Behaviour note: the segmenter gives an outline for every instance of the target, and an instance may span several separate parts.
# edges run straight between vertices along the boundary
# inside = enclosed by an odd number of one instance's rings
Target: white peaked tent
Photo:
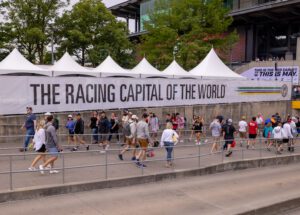
[[[163,72],[163,74],[173,76],[175,78],[195,78],[192,76],[179,65],[176,61],[177,60],[173,60],[173,61]]]
[[[95,71],[87,69],[88,68],[83,67],[80,65],[70,56],[68,52],[66,52],[61,59],[56,62],[53,66],[49,68],[53,73],[53,76],[88,76],[99,77],[99,73],[96,73]]]
[[[51,76],[51,71],[44,69],[41,68],[33,64],[29,61],[16,49],[14,49],[5,59],[0,62],[0,75],[19,74],[38,75]]]
[[[144,78],[161,78],[166,77],[168,76],[163,74],[165,73],[161,72],[151,65],[146,59],[147,58],[143,58],[141,62],[135,67],[130,71],[130,72],[136,75],[139,75],[139,77]]]
[[[189,74],[195,76],[204,78],[219,79],[246,79],[246,78],[234,72],[222,62],[222,61],[217,55],[213,48],[212,48],[208,54],[201,63],[189,72]]]
[[[132,74],[129,70],[124,69],[120,66],[109,56],[98,66],[98,67],[92,70],[93,71],[97,73],[100,73],[100,77],[140,77],[136,74]]]

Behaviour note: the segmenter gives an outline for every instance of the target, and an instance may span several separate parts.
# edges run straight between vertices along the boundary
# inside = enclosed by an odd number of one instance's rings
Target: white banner
[[[276,71],[275,72],[275,67],[254,67],[242,73],[241,75],[248,78],[252,80],[265,80],[280,81],[291,82],[292,79],[294,84],[298,84],[299,80],[299,67],[297,66],[286,66],[284,67],[278,67]]]
[[[222,103],[267,101],[290,100],[291,96],[291,87],[290,83],[255,81],[204,80],[184,79],[142,79],[120,78],[100,78],[78,77],[37,77],[15,76],[0,76],[0,114],[21,114],[25,112],[26,106],[32,106],[35,113],[46,112],[55,112],[89,110],[129,108],[146,107],[173,106],[200,104],[211,104]]]

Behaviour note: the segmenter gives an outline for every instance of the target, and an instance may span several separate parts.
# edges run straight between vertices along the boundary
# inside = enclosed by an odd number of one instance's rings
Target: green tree
[[[61,54],[67,50],[71,54],[76,56],[82,65],[90,63],[94,66],[96,66],[106,58],[110,54],[121,66],[130,67],[134,60],[132,52],[133,52],[133,47],[127,38],[128,32],[127,28],[124,22],[118,21],[105,6],[100,0],[81,0],[76,4],[74,5],[71,11],[66,11],[60,19],[58,19],[56,23],[58,27],[61,40],[59,43],[59,50]]]
[[[15,0],[5,0],[1,2],[4,9],[4,17],[5,21],[3,25],[5,26],[5,31],[7,35],[10,35],[10,45],[13,45],[19,48],[19,49],[31,62],[35,62],[44,63],[45,53],[46,55],[46,49],[50,42],[53,32],[53,25],[54,21],[58,16],[59,10],[68,4],[69,0],[64,1],[62,0]]]
[[[141,49],[142,55],[146,55],[149,61],[160,69],[164,69],[172,60],[174,55],[179,63],[188,70],[196,66],[203,58],[213,46],[222,52],[226,54],[233,44],[238,39],[236,32],[226,33],[232,22],[232,18],[228,14],[229,10],[224,7],[222,0],[212,0],[208,1],[202,0],[156,0],[154,11],[149,11],[149,20],[145,22],[145,28],[148,33],[142,38]]]

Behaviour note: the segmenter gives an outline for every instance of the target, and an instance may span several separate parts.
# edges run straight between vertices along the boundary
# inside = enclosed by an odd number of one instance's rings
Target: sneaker
[[[72,149],[70,150],[73,151],[73,152],[79,150],[77,149],[79,148],[75,147]]]
[[[60,172],[56,170],[50,170],[51,171],[48,173],[52,174],[56,174]]]
[[[89,144],[86,148],[87,151],[89,151]]]
[[[224,156],[229,157],[232,153],[232,151],[230,151]]]
[[[26,152],[27,150],[27,148],[22,148],[18,150],[21,152]]]
[[[138,167],[142,167],[142,164],[140,162],[136,162],[136,166]]]
[[[207,139],[204,141],[205,145],[208,141],[208,139]]]
[[[248,144],[246,148],[249,149],[249,145]]]
[[[271,151],[271,149],[269,148],[266,149],[269,151]]]
[[[131,160],[134,161],[136,160],[136,157],[132,157]]]
[[[34,167],[29,167],[28,170],[31,171],[35,171],[37,169]]]
[[[105,147],[105,151],[106,149],[107,151],[110,146],[108,143]]]
[[[39,168],[41,174],[44,174],[44,170],[43,172],[44,168],[43,165],[40,165]]]
[[[141,164],[142,167],[148,167],[144,164]]]
[[[279,154],[283,154],[279,151],[277,151],[276,154],[281,155]]]
[[[124,155],[120,154],[118,155],[119,159],[123,161],[123,156]]]

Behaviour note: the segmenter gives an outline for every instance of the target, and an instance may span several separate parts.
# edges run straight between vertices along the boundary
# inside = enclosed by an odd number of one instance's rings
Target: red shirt
[[[257,130],[258,126],[256,122],[254,121],[252,121],[248,123],[249,130],[249,134],[257,134]]]

